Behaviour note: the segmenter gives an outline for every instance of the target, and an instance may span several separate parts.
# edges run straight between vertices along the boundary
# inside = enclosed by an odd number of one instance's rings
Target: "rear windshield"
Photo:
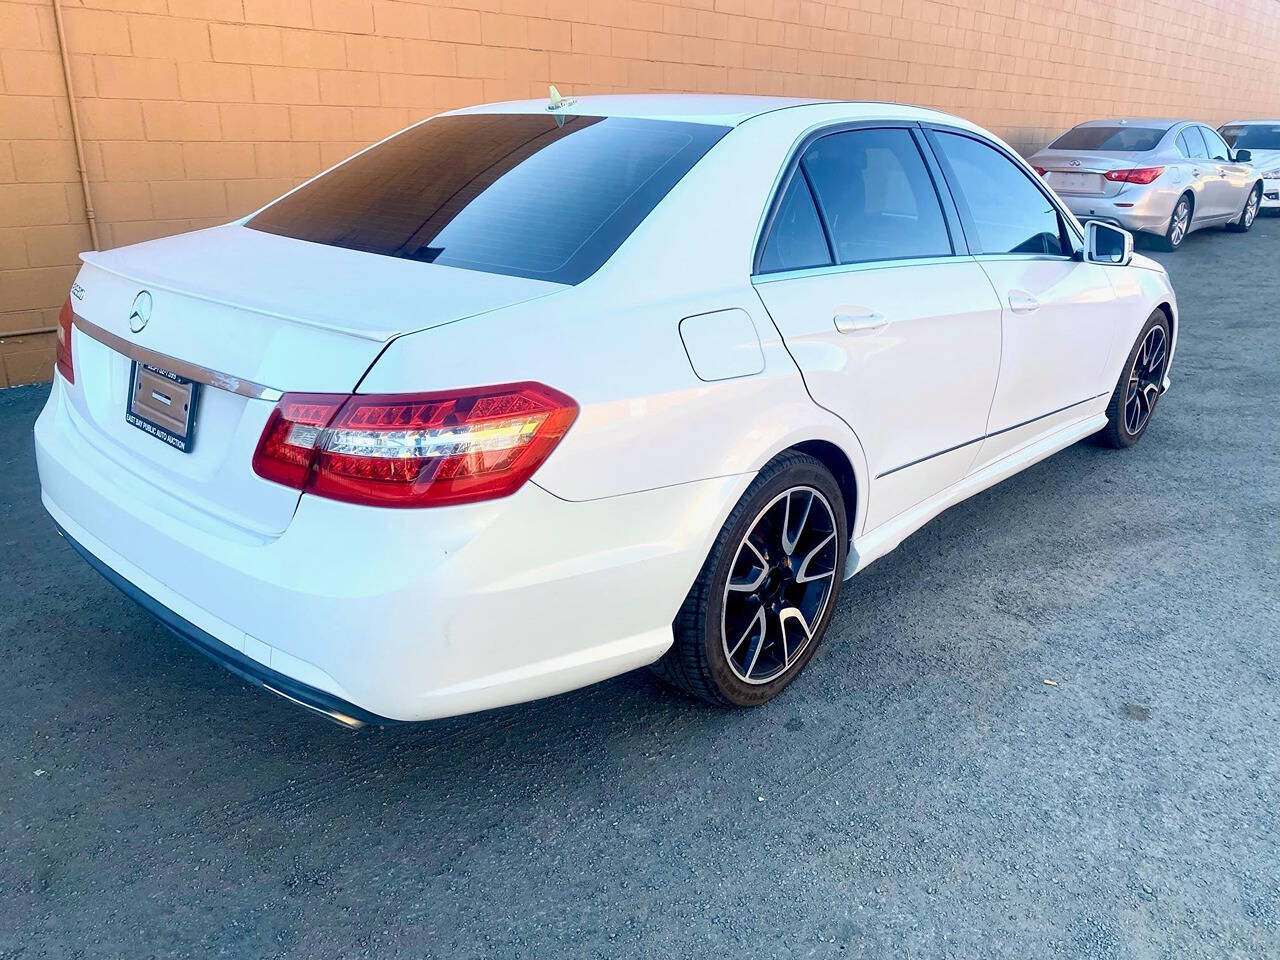
[[[1234,149],[1263,150],[1280,150],[1280,124],[1242,124],[1240,125],[1228,125],[1220,128],[1219,132],[1230,146]]]
[[[1136,127],[1115,125],[1111,126],[1079,126],[1065,133],[1050,145],[1050,149],[1071,150],[1096,150],[1134,152],[1146,152],[1154,149],[1169,127]]]
[[[253,229],[302,240],[436,264],[571,284],[581,281],[598,269],[669,191],[729,128],[711,125],[625,118],[526,114],[477,114],[439,117],[416,126],[359,155],[264,209],[246,224]]]

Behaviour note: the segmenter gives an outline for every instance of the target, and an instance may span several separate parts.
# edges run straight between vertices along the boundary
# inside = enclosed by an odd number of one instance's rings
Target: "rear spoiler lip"
[[[95,251],[87,251],[80,254],[81,261],[94,268],[152,290],[160,290],[234,309],[269,317],[298,325],[342,334],[357,339],[378,343],[386,343],[399,336],[412,331],[397,329],[373,330],[353,328],[290,314],[281,313],[192,291],[179,286],[131,274],[104,263],[101,254]]]

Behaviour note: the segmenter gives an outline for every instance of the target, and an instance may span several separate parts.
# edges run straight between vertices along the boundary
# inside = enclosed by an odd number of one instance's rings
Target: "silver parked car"
[[[1126,118],[1086,122],[1069,130],[1028,160],[1079,219],[1112,222],[1132,231],[1156,235],[1165,249],[1176,250],[1191,231],[1218,224],[1242,232],[1250,229],[1257,215],[1263,191],[1262,179],[1252,165],[1249,149],[1233,150],[1215,130],[1203,124],[1185,120]]]
[[[1220,127],[1218,131],[1234,150],[1246,149],[1251,152],[1253,165],[1264,183],[1261,210],[1280,210],[1280,119],[1251,119],[1231,122]]]

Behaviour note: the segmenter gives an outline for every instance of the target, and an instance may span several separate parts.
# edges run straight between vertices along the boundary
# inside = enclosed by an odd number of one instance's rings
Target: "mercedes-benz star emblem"
[[[143,290],[138,293],[133,302],[131,311],[128,320],[131,331],[137,333],[143,330],[149,321],[151,316],[153,305],[152,295],[147,290]]]

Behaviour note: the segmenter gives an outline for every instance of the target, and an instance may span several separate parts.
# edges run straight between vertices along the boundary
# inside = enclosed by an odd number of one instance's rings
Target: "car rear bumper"
[[[35,427],[36,452],[44,506],[67,537],[102,572],[175,632],[243,677],[332,717],[364,723],[427,719],[494,707],[562,692],[653,662],[671,644],[671,623],[728,511],[752,477],[740,475],[585,502],[565,502],[530,482],[505,500],[423,510],[367,508],[304,495],[285,533],[270,539],[238,537],[169,508],[167,498],[89,444],[64,401],[61,378],[56,378],[50,398]]]
[[[1127,189],[1114,197],[1059,195],[1065,204],[1081,222],[1093,219],[1111,223],[1130,231],[1163,234],[1168,228],[1175,197],[1164,198],[1160,192]]]
[[[94,569],[110,583],[149,613],[175,635],[201,653],[243,679],[318,713],[346,727],[354,729],[368,725],[385,725],[398,722],[369,712],[358,706],[265,665],[216,638],[161,604],[125,578],[59,526],[59,532],[72,548]]]

